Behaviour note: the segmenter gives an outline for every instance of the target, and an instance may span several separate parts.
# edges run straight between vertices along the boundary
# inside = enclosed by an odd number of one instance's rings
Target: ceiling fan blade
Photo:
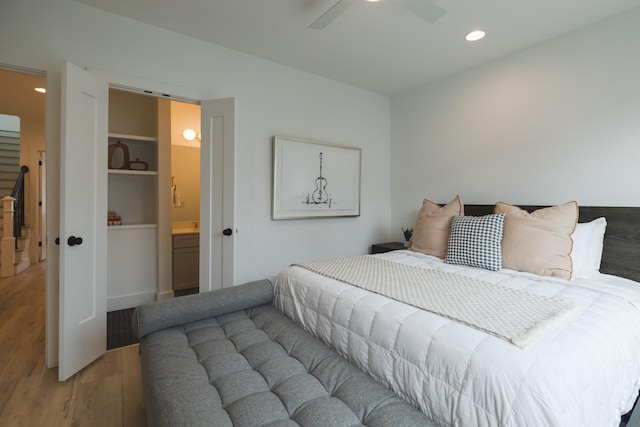
[[[397,3],[401,5],[424,20],[432,24],[433,24],[443,16],[447,11],[436,4],[428,0],[393,0]]]
[[[314,29],[323,29],[349,7],[353,4],[355,0],[340,0],[328,10],[309,26],[309,28]]]

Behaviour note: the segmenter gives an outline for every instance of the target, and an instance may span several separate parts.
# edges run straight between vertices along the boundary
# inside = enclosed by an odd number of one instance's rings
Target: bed
[[[571,309],[561,318],[524,345],[517,345],[492,332],[460,322],[446,314],[437,314],[313,271],[304,266],[292,266],[280,273],[274,281],[275,293],[274,302],[277,308],[431,417],[440,426],[619,426],[621,416],[632,409],[640,387],[640,288],[637,262],[640,248],[636,233],[640,228],[640,208],[579,207],[581,223],[605,216],[607,222],[599,273],[569,280],[502,268],[496,271],[447,263],[438,257],[407,249],[369,256],[391,263],[467,278],[507,289],[524,290],[528,294],[567,302]],[[466,205],[465,215],[484,215],[493,212],[494,205]],[[535,211],[538,206],[526,206],[526,211]]]

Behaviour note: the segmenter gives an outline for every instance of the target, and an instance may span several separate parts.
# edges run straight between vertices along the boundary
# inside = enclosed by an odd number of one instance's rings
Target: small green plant
[[[413,229],[411,228],[406,229],[402,228],[401,229],[405,237],[405,241],[410,241],[410,240],[412,236]]]

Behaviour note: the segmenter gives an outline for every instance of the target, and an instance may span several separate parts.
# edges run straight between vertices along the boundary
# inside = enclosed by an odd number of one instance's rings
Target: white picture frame
[[[350,147],[315,141],[275,135],[273,139],[273,167],[272,220],[360,216],[361,152],[360,148]]]

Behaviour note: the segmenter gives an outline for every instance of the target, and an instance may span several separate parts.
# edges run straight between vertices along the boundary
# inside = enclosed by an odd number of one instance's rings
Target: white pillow
[[[607,223],[605,218],[601,217],[587,223],[578,223],[572,236],[573,244],[571,255],[573,266],[573,273],[572,277],[590,277],[599,273],[603,247],[603,241]]]

